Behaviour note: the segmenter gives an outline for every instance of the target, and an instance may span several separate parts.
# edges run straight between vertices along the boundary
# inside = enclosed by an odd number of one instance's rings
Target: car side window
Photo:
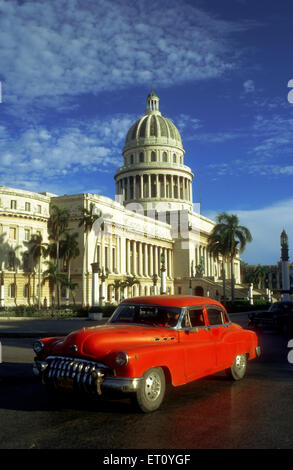
[[[209,323],[211,325],[219,325],[223,324],[222,313],[220,309],[212,308],[207,308]]]
[[[203,310],[202,308],[199,308],[195,309],[189,309],[189,315],[191,326],[192,327],[196,327],[205,326],[205,323]]]

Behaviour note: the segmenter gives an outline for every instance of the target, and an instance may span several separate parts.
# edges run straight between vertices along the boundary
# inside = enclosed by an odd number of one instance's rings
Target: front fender
[[[184,347],[178,343],[173,345],[166,345],[168,344],[148,346],[131,349],[129,348],[125,350],[129,357],[128,365],[120,367],[115,364],[114,368],[116,376],[137,378],[142,376],[145,371],[154,367],[162,367],[165,373],[168,382],[171,382],[174,386],[182,384],[186,382],[184,370]]]

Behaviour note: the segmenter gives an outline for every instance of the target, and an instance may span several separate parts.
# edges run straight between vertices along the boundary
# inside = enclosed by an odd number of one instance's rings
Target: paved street
[[[43,387],[32,374],[31,366],[34,354],[31,349],[34,338],[2,338],[2,349],[3,363],[0,367],[0,449],[26,449],[30,448],[53,449],[125,449],[129,448],[136,449],[201,449],[293,448],[291,425],[293,419],[292,384],[293,365],[288,363],[288,339],[269,333],[262,333],[259,338],[263,351],[261,360],[250,362],[246,378],[238,382],[231,382],[221,373],[175,389],[169,390],[162,406],[157,412],[147,415],[135,413],[128,400],[104,401],[74,400],[70,398],[59,402],[50,402]],[[246,317],[238,315],[239,323],[246,322]]]

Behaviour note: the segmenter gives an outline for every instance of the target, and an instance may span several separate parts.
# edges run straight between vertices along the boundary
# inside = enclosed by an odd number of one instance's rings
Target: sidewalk
[[[10,319],[4,319],[3,316],[0,320],[0,340],[3,338],[36,338],[56,336],[65,336],[71,332],[85,327],[86,328],[100,325],[106,323],[107,318],[103,318],[102,320],[98,321],[89,320],[88,318],[68,319],[58,319],[24,318],[23,317]]]

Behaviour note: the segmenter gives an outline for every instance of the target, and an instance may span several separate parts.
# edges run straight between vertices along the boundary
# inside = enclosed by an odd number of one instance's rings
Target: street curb
[[[87,317],[67,317],[63,318],[53,317],[31,317],[25,316],[27,317],[13,316],[0,316],[0,321],[6,321],[4,320],[10,321],[8,320],[15,321],[19,320],[22,321],[31,321],[35,320],[50,321],[52,320],[57,321],[65,321],[69,320],[74,321],[93,321]]]
[[[21,332],[17,333],[13,332],[7,332],[1,333],[0,331],[0,342],[2,338],[3,339],[7,339],[28,338],[39,338],[58,337],[68,336],[69,332],[64,333],[56,332],[49,333],[47,332]]]

